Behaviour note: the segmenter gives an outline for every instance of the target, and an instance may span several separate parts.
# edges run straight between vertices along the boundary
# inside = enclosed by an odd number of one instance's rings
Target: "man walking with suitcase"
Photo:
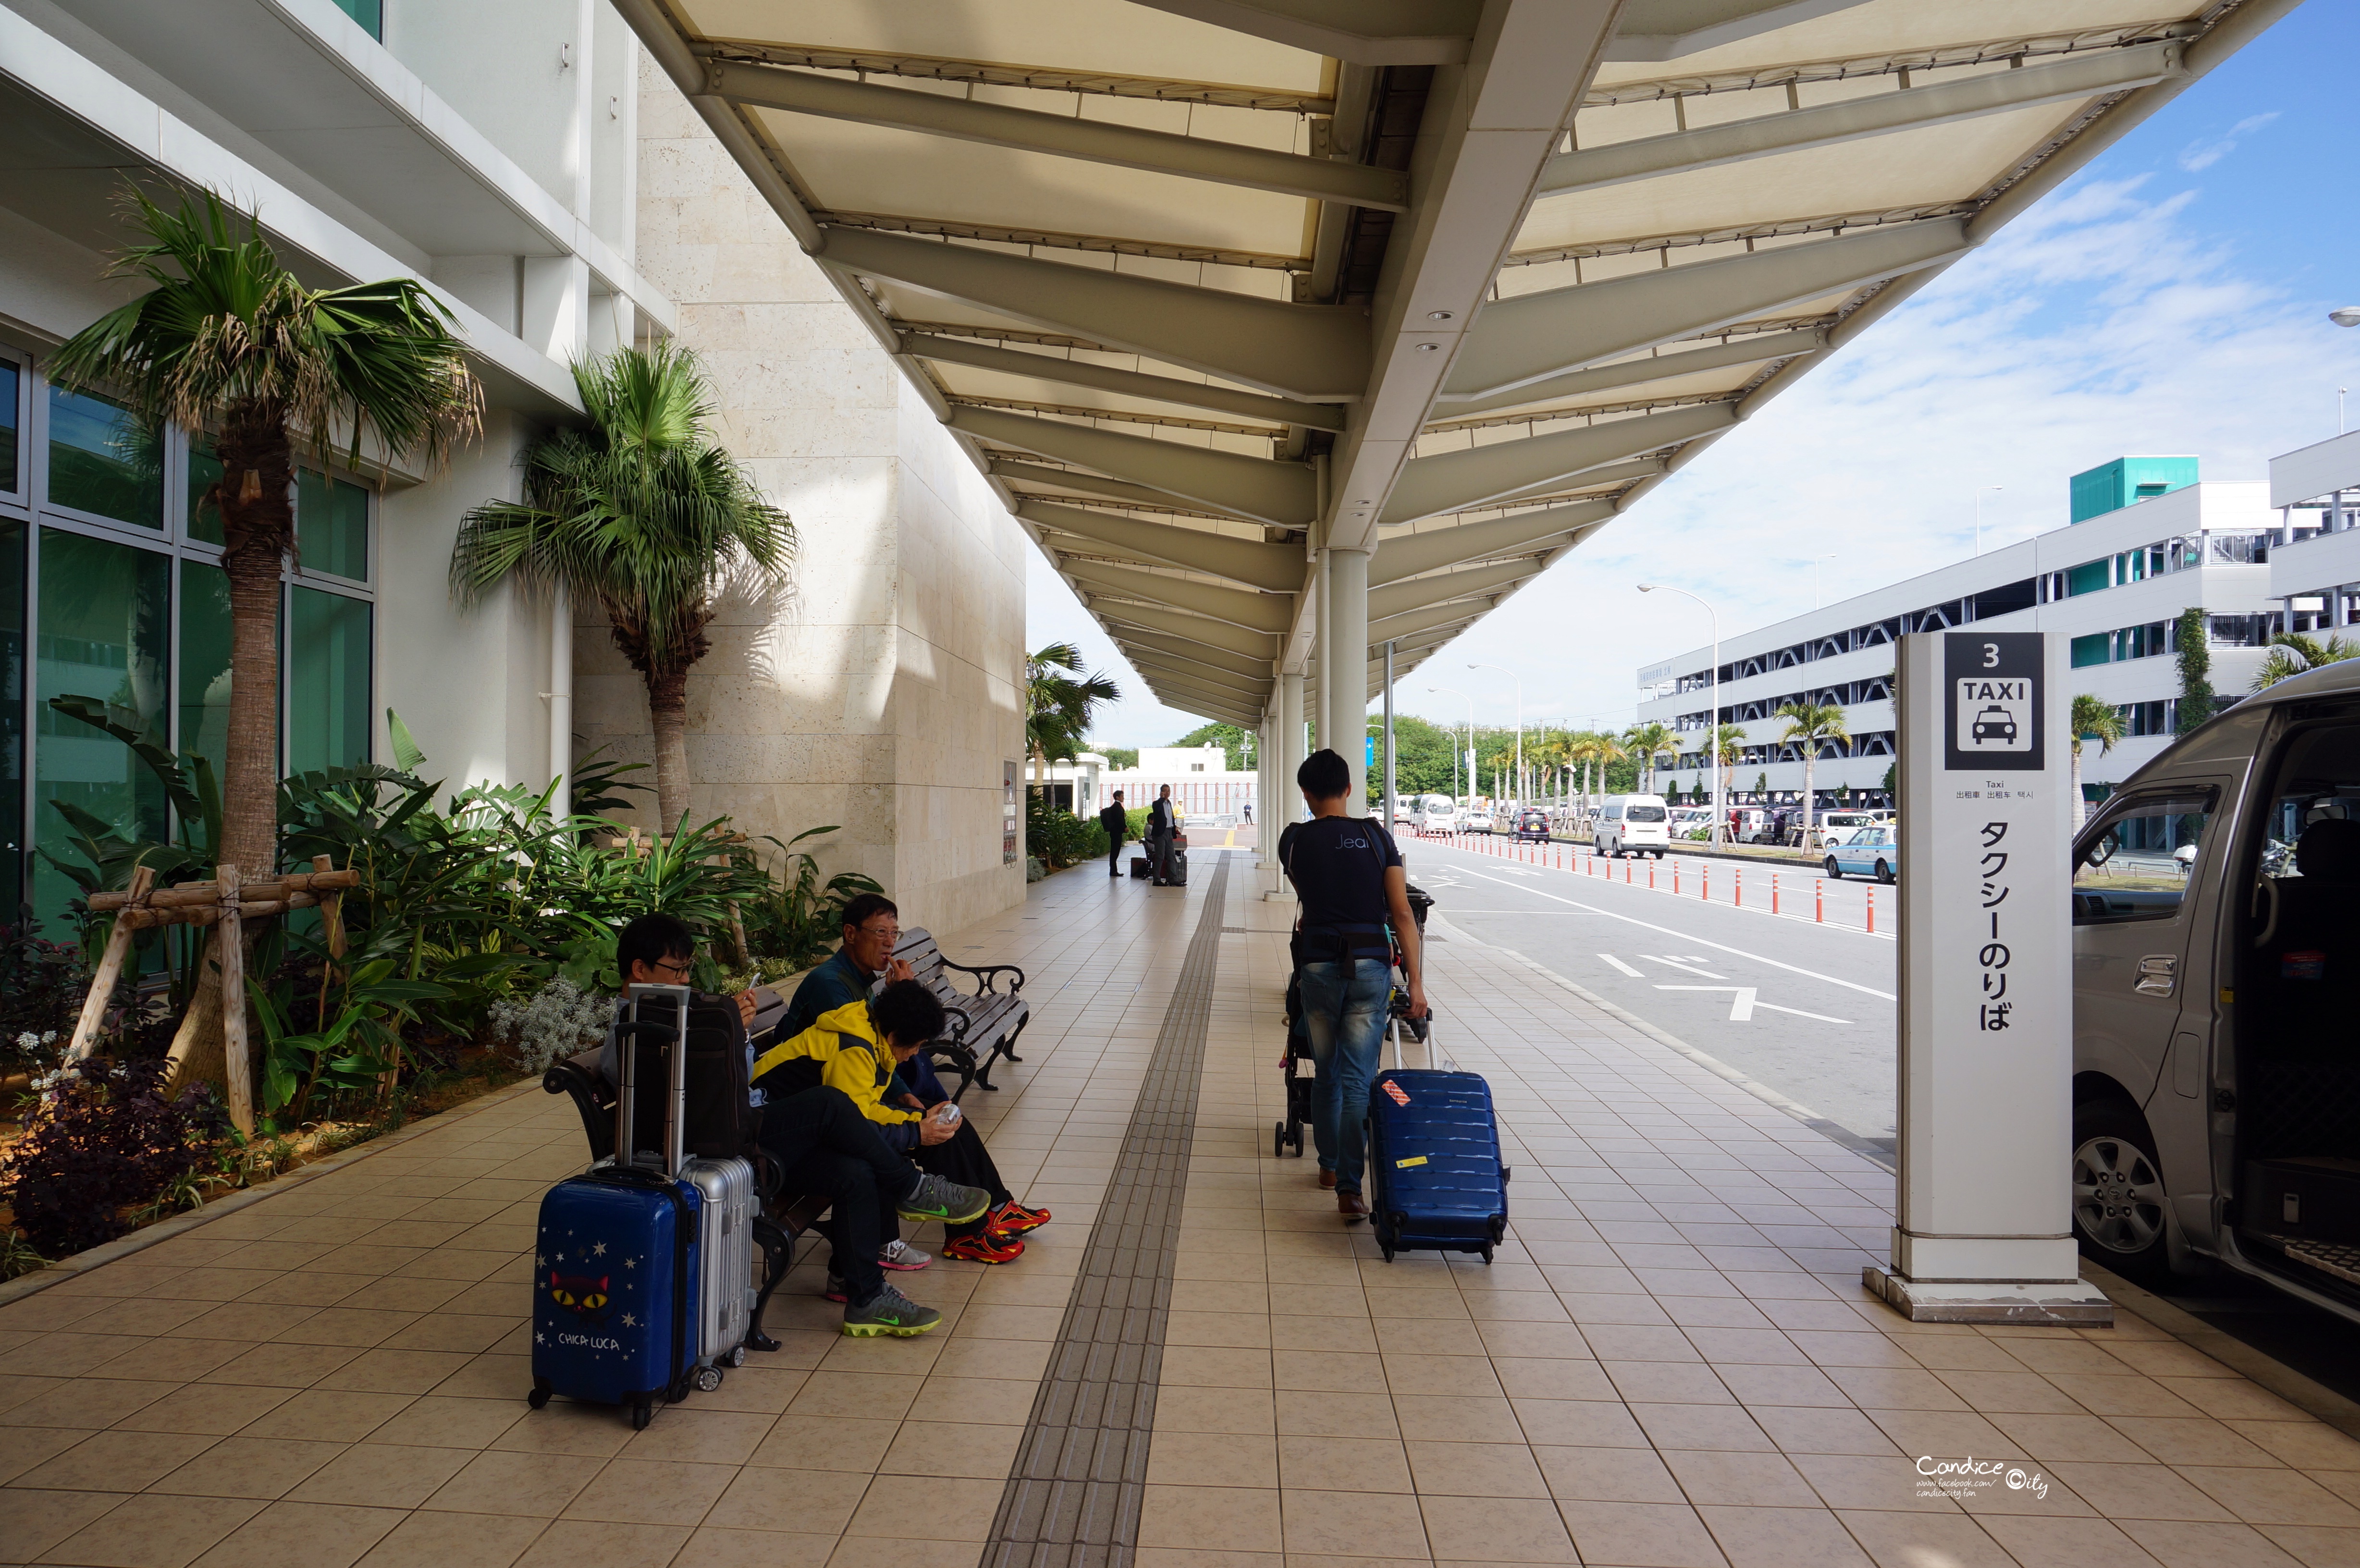
[[[1109,846],[1109,878],[1120,877],[1120,856],[1128,823],[1122,791],[1117,790],[1112,793],[1109,804],[1099,812],[1098,821],[1107,836]]]
[[[1299,983],[1304,1023],[1318,1069],[1313,1125],[1321,1187],[1337,1190],[1339,1214],[1350,1224],[1370,1213],[1362,1192],[1365,1160],[1362,1128],[1371,1083],[1379,1070],[1391,990],[1393,945],[1398,942],[1412,1017],[1426,1016],[1420,945],[1400,852],[1378,822],[1347,815],[1351,775],[1346,760],[1330,748],[1306,757],[1296,776],[1313,820],[1287,826],[1279,841],[1279,858],[1298,896],[1301,915],[1291,946]]]

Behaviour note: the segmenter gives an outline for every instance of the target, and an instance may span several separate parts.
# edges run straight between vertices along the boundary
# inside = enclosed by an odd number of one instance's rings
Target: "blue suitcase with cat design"
[[[554,1393],[576,1400],[628,1406],[635,1430],[648,1426],[657,1399],[679,1403],[696,1384],[701,1338],[703,1195],[696,1182],[683,1179],[687,1058],[677,1024],[637,1023],[628,1013],[618,1018],[617,1161],[558,1182],[543,1198],[539,1214],[533,1279],[532,1408],[541,1409]],[[671,1076],[661,1157],[635,1153],[636,1071],[641,1036],[661,1047]],[[672,1020],[680,1017],[688,995],[680,989]]]
[[[1393,1068],[1380,1073],[1371,1086],[1368,1114],[1368,1193],[1371,1227],[1387,1261],[1402,1249],[1440,1250],[1480,1254],[1488,1264],[1506,1231],[1508,1171],[1502,1163],[1493,1105],[1487,1083],[1479,1073]]]

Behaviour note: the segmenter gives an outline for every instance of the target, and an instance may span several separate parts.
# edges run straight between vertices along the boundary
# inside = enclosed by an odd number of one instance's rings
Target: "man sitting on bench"
[[[878,1258],[884,1240],[897,1237],[898,1219],[962,1225],[980,1220],[992,1206],[991,1193],[922,1171],[895,1151],[851,1099],[836,1088],[815,1087],[803,1093],[779,1093],[780,1085],[771,1088],[762,1110],[759,1141],[779,1162],[787,1190],[828,1198],[833,1214],[825,1224],[832,1247],[832,1271],[847,1281],[843,1333],[857,1337],[922,1334],[940,1323],[940,1312],[916,1304],[887,1283]],[[683,922],[659,912],[636,919],[617,936],[617,967],[628,985],[687,985],[694,953],[694,936]],[[612,1082],[612,1062],[603,1063]]]
[[[888,984],[873,1001],[857,1000],[825,1014],[812,1028],[763,1051],[755,1062],[755,1081],[776,1102],[822,1089],[840,1091],[895,1149],[904,1150],[917,1166],[960,1185],[958,1190],[989,1192],[993,1205],[983,1214],[945,1219],[945,1256],[990,1264],[1011,1261],[1024,1251],[1021,1235],[1047,1222],[1049,1214],[1015,1203],[975,1129],[946,1097],[927,1105],[913,1094],[895,1092],[895,1066],[906,1066],[943,1029],[946,1016],[941,1004],[921,982],[903,980]]]

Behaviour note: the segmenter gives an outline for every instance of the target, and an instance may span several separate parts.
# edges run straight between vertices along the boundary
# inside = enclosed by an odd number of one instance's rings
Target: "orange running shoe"
[[[1022,1256],[1025,1248],[1025,1242],[1014,1237],[1000,1237],[980,1231],[951,1239],[941,1250],[943,1258],[994,1265],[1011,1262]]]
[[[1002,1236],[1015,1236],[1038,1228],[1049,1222],[1052,1216],[1047,1209],[1029,1209],[1012,1200],[989,1213],[984,1219],[985,1228],[992,1234]]]

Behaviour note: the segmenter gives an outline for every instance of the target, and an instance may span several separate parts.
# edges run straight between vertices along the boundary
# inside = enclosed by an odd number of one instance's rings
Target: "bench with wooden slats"
[[[966,965],[948,960],[928,931],[914,928],[905,932],[892,957],[910,964],[914,976],[942,1002],[950,1017],[951,1040],[946,1048],[940,1041],[932,1052],[939,1072],[947,1064],[962,1080],[954,1098],[963,1095],[969,1082],[989,1092],[998,1089],[988,1078],[991,1066],[999,1060],[1022,1062],[1013,1047],[1031,1018],[1029,1004],[1018,995],[1026,981],[1022,968],[1012,964]],[[950,976],[952,971],[975,977],[975,991],[961,990]],[[1002,975],[1013,975],[1005,991],[998,988]]]

